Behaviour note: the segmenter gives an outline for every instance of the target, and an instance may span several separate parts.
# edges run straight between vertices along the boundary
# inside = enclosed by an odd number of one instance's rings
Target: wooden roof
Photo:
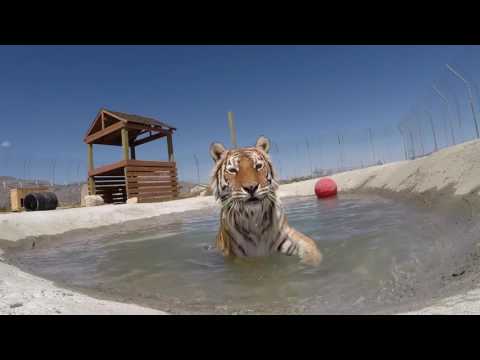
[[[176,128],[161,121],[148,117],[109,110],[102,108],[97,114],[86,134],[84,140],[86,143],[121,146],[121,129],[126,128],[128,132],[129,141],[136,146],[165,136],[174,132]],[[147,134],[149,136],[137,139],[137,137]]]
[[[176,130],[176,128],[165,123],[152,118],[133,114],[131,114],[104,109],[104,110],[109,112],[127,121],[127,122],[131,122],[148,125],[156,125],[166,129]]]

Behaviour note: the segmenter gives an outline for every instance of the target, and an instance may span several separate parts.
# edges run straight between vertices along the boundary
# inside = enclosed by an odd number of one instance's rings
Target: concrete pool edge
[[[427,157],[411,161],[404,161],[336,174],[331,177],[337,182],[340,192],[386,192],[430,198],[440,197],[463,198],[471,207],[472,212],[478,212],[480,181],[480,141],[473,141],[445,149]],[[109,205],[93,208],[73,209],[39,213],[0,214],[0,236],[3,245],[13,244],[28,237],[42,235],[55,235],[82,228],[93,228],[187,211],[214,206],[213,197],[198,197],[165,203],[149,204]],[[0,262],[0,280],[0,294],[0,314],[11,313],[52,313],[93,313],[163,313],[152,309],[93,298],[58,288],[49,281],[24,273],[12,266]],[[480,313],[480,290],[474,289],[464,293],[440,301],[435,305],[406,314],[473,313]],[[304,181],[280,186],[279,197],[304,196],[313,195],[314,184],[318,179]],[[55,299],[55,293],[73,293],[59,302],[68,308],[59,309]],[[21,307],[9,302],[9,293],[15,288]]]
[[[107,300],[99,299],[80,293],[58,287],[51,281],[29,274],[3,262],[0,255],[0,315],[53,315],[57,314],[72,315],[81,315],[85,314],[98,315],[167,315],[167,313],[161,311],[132,304]]]

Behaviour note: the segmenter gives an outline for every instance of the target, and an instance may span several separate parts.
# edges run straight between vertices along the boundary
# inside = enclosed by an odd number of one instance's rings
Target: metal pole
[[[234,116],[233,112],[228,112],[228,122],[230,130],[231,141],[233,148],[237,148],[237,144],[236,131],[234,121]]]
[[[273,146],[278,157],[277,161],[279,165],[278,166],[278,178],[279,180],[282,179],[282,166],[280,157],[278,144],[275,142],[274,141]]]
[[[299,157],[298,148],[298,144],[295,144],[296,154],[296,158],[298,161]],[[297,178],[297,167],[298,166],[294,165],[294,177]],[[295,163],[296,164],[298,164],[297,160]]]
[[[458,98],[454,92],[452,92],[452,96],[455,104],[456,114],[457,112],[458,126],[460,135],[460,139],[462,139],[458,141],[461,142],[463,138],[464,141],[464,132],[463,121],[462,117],[461,110]]]
[[[422,155],[426,154],[425,153],[425,151],[423,139],[423,135],[421,127],[421,122],[418,127],[420,140],[420,143],[422,151]]]
[[[418,113],[415,113],[414,115],[417,121],[418,133],[420,143],[420,147],[422,152],[422,155],[425,155],[425,150],[423,134],[422,125],[422,120]]]
[[[401,136],[403,148],[405,160],[407,160],[406,148],[404,136],[402,129],[400,125],[398,125],[398,130]]]
[[[195,161],[197,172],[197,184],[200,184],[200,177],[199,166],[199,162],[197,156],[194,154],[193,156]]]
[[[27,178],[26,169],[27,160],[24,160],[23,165],[24,165],[23,168],[23,179],[25,180]]]
[[[425,110],[427,114],[428,118],[429,116],[429,120],[431,127],[433,136],[434,144],[434,150],[435,152],[438,151],[438,146],[436,134],[434,125],[433,121],[432,116],[429,110]]]
[[[53,160],[52,175],[52,186],[55,186],[55,172],[56,164],[56,160]]]
[[[371,128],[367,129],[369,130],[369,136],[371,144],[372,150],[373,160],[373,164],[375,164],[376,157],[375,152],[374,144],[373,142],[373,138],[372,129]]]
[[[480,138],[479,128],[477,120],[476,115],[474,104],[473,96],[470,84],[469,83],[463,76],[450,65],[446,64],[447,69],[455,75],[461,80],[464,82],[467,88],[469,99],[470,104],[476,132],[476,138]]]
[[[449,104],[448,100],[438,89],[434,84],[432,87],[433,89],[441,99],[445,102],[446,106],[447,116],[447,123],[451,124],[450,125],[452,141],[453,145],[455,145],[456,144],[455,139],[453,127],[451,123],[449,108]]]
[[[313,178],[313,170],[312,163],[311,159],[310,150],[308,139],[309,138],[305,138],[306,145],[308,158],[309,158],[310,172],[311,178]]]
[[[416,158],[416,154],[414,140],[413,135],[411,130],[409,130],[410,141],[411,145],[412,153],[412,158],[414,159]]]
[[[322,143],[320,139],[319,140],[319,152],[318,161],[321,172],[323,169],[322,170],[323,164],[323,152]]]
[[[343,168],[343,163],[342,146],[340,136],[341,135],[337,134],[338,142],[340,148],[339,155],[339,170],[342,170]]]
[[[79,176],[80,172],[81,163],[82,162],[78,161],[77,166],[76,177],[78,184],[79,186],[80,184],[80,174]]]

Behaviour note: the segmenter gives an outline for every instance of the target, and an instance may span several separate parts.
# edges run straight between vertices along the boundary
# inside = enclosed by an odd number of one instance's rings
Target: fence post
[[[313,170],[312,163],[311,159],[310,150],[308,139],[309,138],[305,138],[306,143],[307,153],[309,159],[310,171],[310,177],[313,178]]]
[[[234,116],[233,112],[228,112],[228,122],[230,130],[231,141],[233,148],[237,148],[237,142],[236,131],[234,121]]]
[[[427,116],[428,116],[432,131],[434,143],[434,152],[438,151],[438,146],[436,134],[434,125],[432,116],[430,112],[431,111],[426,110]]]
[[[196,167],[197,173],[197,184],[200,184],[200,177],[199,166],[199,162],[197,157],[195,153],[194,155],[193,155]]]
[[[474,104],[473,95],[471,89],[470,83],[457,71],[451,66],[448,64],[446,64],[447,69],[449,70],[460,79],[464,82],[467,88],[471,110],[472,110],[473,119],[476,132],[476,138],[480,138],[479,128],[478,125]]]
[[[374,149],[373,136],[372,130],[371,128],[367,129],[369,130],[369,136],[371,144],[373,160],[373,165],[375,164],[376,160],[375,147]]]

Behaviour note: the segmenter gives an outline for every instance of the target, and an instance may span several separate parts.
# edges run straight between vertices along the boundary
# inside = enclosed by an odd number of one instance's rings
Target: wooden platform
[[[91,194],[101,195],[106,203],[124,203],[127,199],[135,197],[138,198],[138,202],[153,202],[173,199],[178,196],[178,187],[176,162],[128,160],[124,160],[118,162],[91,170],[88,175],[94,179],[94,189],[88,189]]]

